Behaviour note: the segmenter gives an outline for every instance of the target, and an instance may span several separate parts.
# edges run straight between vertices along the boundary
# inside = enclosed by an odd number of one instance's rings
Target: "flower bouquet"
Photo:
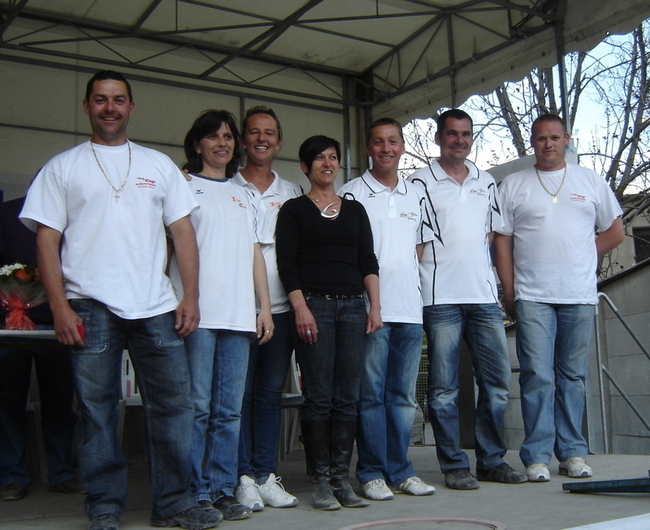
[[[47,300],[43,284],[38,279],[38,270],[30,266],[17,263],[0,267],[0,304],[8,311],[5,322],[5,329],[14,330],[35,330],[35,323],[27,316],[26,310],[41,304]]]

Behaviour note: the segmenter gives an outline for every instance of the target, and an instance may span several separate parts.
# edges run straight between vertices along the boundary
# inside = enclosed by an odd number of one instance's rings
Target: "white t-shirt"
[[[191,220],[196,232],[199,254],[199,302],[201,317],[199,327],[206,329],[224,329],[248,332],[254,332],[256,328],[255,296],[253,270],[254,245],[257,241],[255,230],[255,211],[247,191],[228,179],[216,180],[193,174],[188,185],[201,208],[191,213]],[[173,255],[170,271],[170,275],[178,297],[182,297],[182,285],[176,260]]]
[[[515,298],[530,301],[565,304],[597,304],[596,276],[597,252],[595,241],[595,226],[601,231],[607,230],[622,211],[613,193],[604,180],[594,171],[572,164],[567,164],[566,179],[558,194],[556,204],[540,183],[534,167],[528,168],[505,178],[500,187],[500,194],[504,215],[504,228],[498,232],[514,237]],[[564,174],[563,170],[550,172],[538,171],[548,191],[555,192],[560,186]]]
[[[418,262],[416,251],[416,244],[431,240],[431,232],[422,233],[423,223],[423,214],[420,195],[416,187],[401,178],[393,191],[377,181],[367,170],[363,175],[347,183],[339,189],[338,194],[343,197],[355,199],[363,204],[369,217],[373,235],[374,249],[379,265],[381,315],[384,322],[422,324],[422,302],[419,283]]]
[[[273,170],[274,180],[270,187],[262,195],[254,185],[246,181],[240,173],[233,176],[232,181],[248,190],[257,209],[257,231],[266,265],[271,303],[271,310],[273,314],[281,313],[289,311],[290,307],[286,293],[278,276],[275,243],[275,231],[278,213],[283,203],[287,200],[302,195],[303,191],[301,187],[279,177],[277,173]]]
[[[489,174],[480,170],[471,162],[465,161],[469,173],[462,185],[446,174],[436,159],[432,164],[413,173],[408,179],[420,188],[424,198],[427,214],[425,221],[434,232],[433,240],[425,246],[420,265],[420,275],[424,305],[498,303],[497,285],[492,267],[488,234],[502,227],[502,223],[495,182]]]
[[[169,279],[165,274],[167,251],[165,227],[190,214],[197,206],[180,171],[166,155],[130,142],[120,146],[93,145],[99,161],[116,189],[120,188],[129,168],[129,145],[131,149],[131,163],[129,177],[116,200],[116,193],[108,183],[92,153],[90,142],[85,142],[49,160],[30,187],[20,219],[34,231],[39,223],[62,233],[61,261],[67,299],[91,298],[103,303],[119,317],[127,319],[146,318],[174,310],[178,304]]]

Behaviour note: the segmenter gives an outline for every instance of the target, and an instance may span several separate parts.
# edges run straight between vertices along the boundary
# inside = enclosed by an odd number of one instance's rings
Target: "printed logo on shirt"
[[[135,183],[136,187],[141,188],[148,188],[155,189],[157,184],[155,180],[147,178],[141,177],[136,177],[136,182]]]
[[[274,201],[270,201],[267,205],[271,208],[279,208],[281,207],[283,203],[281,202]]]
[[[204,194],[204,193],[201,189],[197,189],[195,192],[195,194],[199,195],[200,194]]]
[[[413,212],[402,212],[400,215],[401,218],[405,218],[409,221],[417,221],[418,216],[417,213]]]
[[[234,196],[231,196],[231,201],[235,202],[241,208],[246,209],[246,207],[241,201],[241,200]]]
[[[485,196],[486,192],[485,189],[481,188],[474,188],[476,189],[471,189],[470,192],[482,197]]]
[[[585,196],[574,193],[571,193],[570,195],[570,199],[571,201],[580,202],[584,202],[586,201],[586,197]]]

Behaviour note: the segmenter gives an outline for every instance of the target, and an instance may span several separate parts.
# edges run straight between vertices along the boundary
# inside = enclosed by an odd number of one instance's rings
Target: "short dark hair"
[[[531,136],[533,136],[535,127],[538,124],[546,121],[551,122],[555,121],[561,124],[565,133],[567,132],[567,127],[566,122],[563,118],[558,115],[554,113],[543,113],[536,118],[533,122],[531,128]]]
[[[110,70],[102,70],[93,75],[88,82],[86,87],[85,100],[88,101],[93,91],[95,82],[100,81],[111,80],[120,81],[126,85],[128,96],[130,101],[133,101],[132,90],[130,84],[122,74],[118,72]]]
[[[366,137],[366,145],[368,145],[372,137],[372,132],[374,128],[382,126],[393,126],[397,128],[401,139],[404,143],[404,138],[402,129],[402,125],[396,120],[388,117],[383,117],[385,118],[380,118],[372,122],[368,129]]]
[[[235,175],[238,169],[241,157],[241,141],[236,119],[234,115],[228,111],[211,109],[201,113],[185,136],[184,145],[184,152],[187,160],[182,169],[196,173],[203,171],[203,160],[200,154],[196,152],[196,147],[203,138],[218,131],[224,123],[227,125],[233,135],[235,142],[232,160],[226,165],[226,177],[230,178]]]
[[[275,120],[278,131],[278,140],[282,141],[283,135],[282,127],[279,120],[275,112],[270,108],[263,106],[255,106],[246,110],[245,116],[242,122],[242,134],[245,134],[246,132],[248,121],[251,116],[258,114],[265,114],[271,117]]]
[[[458,120],[466,119],[470,121],[470,125],[473,130],[473,121],[470,115],[464,111],[460,109],[455,108],[446,111],[439,115],[437,119],[437,133],[440,134],[444,131],[446,124],[447,119],[450,118]]]
[[[341,157],[341,152],[340,143],[335,139],[322,135],[317,135],[307,138],[302,144],[299,149],[299,160],[307,165],[307,169],[306,176],[310,171],[314,160],[320,153],[334,146],[339,162]]]

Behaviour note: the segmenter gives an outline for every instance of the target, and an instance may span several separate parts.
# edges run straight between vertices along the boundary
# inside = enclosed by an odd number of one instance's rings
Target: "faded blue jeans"
[[[415,390],[422,350],[422,325],[409,323],[384,323],[384,327],[366,337],[366,358],[360,393],[357,445],[359,459],[357,464],[356,477],[362,484],[375,479],[384,479],[390,484],[397,485],[416,474],[407,454],[416,408]]]
[[[273,337],[266,343],[260,346],[257,339],[250,344],[250,354],[241,417],[241,427],[239,443],[239,475],[247,475],[257,480],[258,483],[265,483],[270,473],[276,473],[278,444],[282,410],[281,406],[282,394],[293,350],[293,344],[291,336],[291,328],[294,324],[291,312],[273,314],[274,328]]]
[[[553,453],[561,461],[571,457],[587,457],[587,444],[582,434],[582,421],[585,403],[585,382],[589,350],[594,331],[594,305],[549,304],[517,300],[515,306],[517,321],[516,333],[517,349],[521,370],[520,374],[521,402],[525,436],[520,452],[521,461],[527,466],[537,463],[549,464]]]
[[[238,450],[242,402],[244,393],[250,343],[255,334],[241,331],[199,328],[185,339],[191,375],[192,395],[195,409],[191,450],[189,454],[192,470],[192,489],[197,501],[205,500],[213,503],[222,496],[232,496],[238,480]]]
[[[189,493],[190,469],[188,455],[191,441],[192,407],[189,394],[189,372],[183,342],[174,329],[175,314],[171,312],[148,318],[132,320],[123,319],[108,310],[104,304],[91,299],[70,300],[71,306],[83,320],[86,346],[73,348],[71,355],[76,388],[80,407],[81,435],[79,458],[83,484],[88,493],[85,504],[89,518],[111,513],[120,516],[124,508],[127,495],[127,468],[117,436],[118,407],[121,391],[121,372],[123,349],[128,348],[135,371],[144,407],[150,479],[153,502],[153,518],[169,518],[194,505]]]
[[[491,469],[501,464],[507,449],[502,433],[502,425],[508,401],[509,381],[511,373],[506,336],[502,316],[497,304],[428,305],[424,309],[424,328],[428,339],[429,371],[428,409],[435,438],[437,455],[443,473],[453,469],[469,468],[468,456],[460,447],[460,431],[458,405],[459,380],[458,375],[460,345],[461,339],[465,340],[471,356],[478,393],[475,420],[475,435],[477,467],[486,470]]]

